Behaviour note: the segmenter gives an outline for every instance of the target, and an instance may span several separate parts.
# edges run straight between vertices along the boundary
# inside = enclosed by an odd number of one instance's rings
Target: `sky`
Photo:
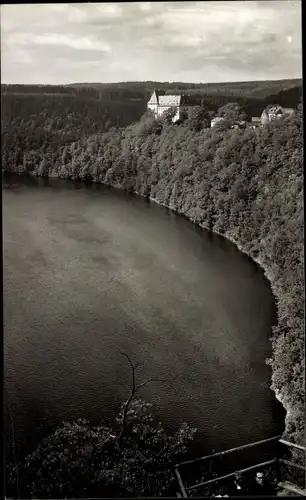
[[[219,82],[302,78],[301,0],[252,1],[222,1],[176,2],[91,3],[47,4],[21,4],[1,5],[1,83],[36,84],[64,84],[76,82],[164,81],[199,82]]]

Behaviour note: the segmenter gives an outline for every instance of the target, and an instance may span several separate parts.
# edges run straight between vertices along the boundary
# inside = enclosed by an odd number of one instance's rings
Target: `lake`
[[[264,360],[271,355],[270,341],[271,327],[276,318],[276,309],[270,286],[261,269],[229,242],[197,227],[184,218],[145,199],[101,186],[87,186],[69,181],[13,178],[14,188],[3,190],[3,229],[5,428],[9,437],[14,426],[16,444],[20,453],[27,451],[55,424],[68,419],[87,418],[96,423],[103,421],[111,423],[121,404],[128,397],[131,374],[122,352],[128,353],[134,363],[144,363],[139,369],[139,382],[150,377],[166,380],[145,387],[139,395],[153,403],[157,415],[171,431],[185,421],[198,428],[195,445],[203,452],[215,451],[273,436],[283,430],[284,413],[269,387],[271,374]]]

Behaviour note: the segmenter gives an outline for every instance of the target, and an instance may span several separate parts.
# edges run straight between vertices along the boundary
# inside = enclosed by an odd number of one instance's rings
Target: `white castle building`
[[[147,109],[153,112],[156,117],[160,116],[166,111],[171,108],[175,108],[176,112],[172,120],[174,122],[180,120],[183,110],[188,110],[193,107],[197,105],[196,98],[182,94],[176,95],[166,95],[165,91],[161,91],[155,90],[152,94],[150,99],[147,104]]]

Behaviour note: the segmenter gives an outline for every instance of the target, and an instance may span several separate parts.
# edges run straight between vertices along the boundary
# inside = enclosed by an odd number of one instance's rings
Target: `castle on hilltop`
[[[147,109],[154,113],[155,117],[159,117],[166,111],[171,108],[175,108],[176,112],[172,119],[173,123],[179,121],[182,115],[183,110],[187,110],[199,104],[198,98],[182,94],[174,95],[166,95],[165,91],[154,90],[152,94],[150,99],[147,104]]]

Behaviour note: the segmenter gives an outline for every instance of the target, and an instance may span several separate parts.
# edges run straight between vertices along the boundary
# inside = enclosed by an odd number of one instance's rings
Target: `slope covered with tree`
[[[218,232],[233,240],[247,253],[261,263],[270,278],[278,303],[278,324],[273,330],[272,386],[287,410],[287,432],[291,439],[300,440],[304,430],[304,366],[303,362],[304,352],[303,320],[304,316],[303,282],[303,193],[302,110],[301,104],[299,110],[291,117],[260,129],[232,130],[205,129],[205,112],[200,108],[196,108],[188,119],[180,125],[173,125],[169,116],[157,121],[146,114],[139,123],[123,128],[110,130],[103,134],[96,134],[55,148],[49,153],[50,145],[46,139],[28,144],[10,132],[4,133],[3,150],[3,169],[12,172],[87,180],[117,186],[153,199],[186,216],[200,225]]]
[[[93,88],[99,91],[114,90],[121,91],[146,92],[151,93],[154,89],[159,88],[170,93],[177,91],[183,91],[187,93],[198,92],[209,95],[219,94],[227,96],[244,97],[251,97],[264,98],[271,94],[273,94],[296,87],[302,87],[302,79],[287,79],[283,80],[252,81],[240,82],[205,83],[171,82],[158,82],[154,81],[134,82],[102,83],[76,83],[65,86],[65,88],[72,88],[76,89]]]
[[[304,369],[303,220],[303,155],[302,106],[290,117],[258,129],[231,130],[229,125],[243,114],[242,107],[232,104],[216,112],[226,118],[226,123],[213,129],[207,128],[210,108],[205,108],[205,100],[180,124],[172,124],[170,112],[162,119],[156,120],[146,113],[139,122],[126,127],[108,129],[86,120],[86,116],[94,116],[84,111],[84,129],[78,125],[81,113],[73,126],[73,112],[67,127],[64,118],[56,117],[50,125],[47,114],[52,112],[52,105],[44,117],[39,111],[45,97],[40,96],[41,101],[32,117],[29,101],[11,101],[4,111],[2,135],[2,167],[4,171],[41,176],[51,176],[105,183],[148,197],[184,215],[201,226],[217,232],[237,243],[239,247],[263,266],[271,282],[278,306],[278,323],[273,329],[272,344],[273,352],[269,362],[272,368],[272,387],[287,410],[286,435],[290,440],[301,442],[304,436]],[[57,437],[62,440],[69,429],[73,431],[73,439],[80,433],[88,436],[95,447],[96,432],[105,432],[86,428],[87,424],[81,423],[71,429],[65,426],[51,440],[48,446],[41,449],[47,464],[54,464],[56,474],[57,461],[49,455],[50,444],[58,446]],[[77,444],[81,456],[85,455],[83,444]],[[92,481],[86,460],[84,469]],[[127,458],[119,453],[118,463]],[[69,95],[65,102],[76,98]],[[284,92],[296,92],[286,88]],[[22,113],[19,106],[25,106]]]
[[[60,140],[70,141],[98,132],[103,132],[114,126],[126,126],[140,119],[143,110],[139,103],[103,100],[84,91],[81,95],[75,95],[71,93],[62,93],[60,86],[57,93],[51,87],[52,92],[41,93],[37,91],[30,93],[25,92],[13,93],[3,93],[1,97],[2,132],[12,135],[24,134],[29,138],[36,135],[45,135],[45,142],[56,137]]]
[[[278,323],[273,332],[272,385],[287,410],[287,431],[291,439],[300,440],[304,429],[303,406],[304,402],[303,365],[304,346],[303,325],[304,310],[303,301],[303,196],[302,108],[291,117],[260,129],[228,130],[203,129],[203,117],[195,112],[181,125],[172,125],[170,117],[157,121],[145,114],[140,122],[126,128],[112,129],[103,134],[97,134],[54,148],[51,153],[46,139],[30,144],[10,132],[4,133],[3,150],[3,168],[7,171],[94,181],[120,187],[146,196],[175,210],[199,224],[222,234],[238,243],[243,250],[261,263],[269,275],[278,303]]]
[[[243,82],[220,83],[146,82],[90,83],[79,83],[68,85],[1,85],[1,92],[4,105],[9,107],[13,105],[16,114],[13,118],[18,118],[18,108],[22,96],[24,100],[19,112],[24,114],[25,106],[32,117],[44,115],[48,121],[55,117],[67,120],[67,130],[71,124],[75,129],[75,120],[82,129],[82,116],[88,117],[87,122],[93,122],[90,130],[85,120],[84,133],[102,132],[112,126],[125,126],[139,119],[146,110],[147,103],[154,89],[164,90],[168,94],[184,93],[195,98],[199,105],[202,100],[207,108],[215,112],[229,101],[234,100],[244,107],[250,117],[259,115],[268,104],[279,104],[285,107],[297,107],[302,91],[302,79],[290,79],[288,80]],[[74,119],[72,123],[67,118],[73,109]]]

